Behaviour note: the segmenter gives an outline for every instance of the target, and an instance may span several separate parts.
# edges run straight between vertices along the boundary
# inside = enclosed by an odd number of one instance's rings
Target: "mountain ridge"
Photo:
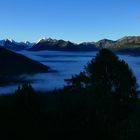
[[[29,41],[21,42],[17,42],[11,39],[3,39],[5,40],[0,40],[0,46],[4,48],[9,49],[16,51],[24,50],[28,49],[34,45],[34,43],[30,43]]]
[[[16,42],[13,40],[5,39],[7,40],[2,40],[0,41],[0,45],[4,47],[5,48],[17,51],[22,50],[36,51],[45,50],[63,51],[94,51],[98,50],[102,48],[106,48],[115,50],[119,49],[119,50],[129,48],[131,49],[140,48],[140,36],[126,36],[117,40],[103,39],[96,42],[84,42],[77,44],[79,43],[74,43],[70,41],[66,41],[62,39],[57,39],[47,38],[43,38],[39,40],[35,43],[30,43],[29,41],[23,42]]]
[[[31,47],[29,50],[33,51],[46,50],[64,51],[94,51],[98,50],[102,48],[106,48],[115,50],[120,49],[118,50],[129,48],[127,49],[136,48],[140,48],[140,36],[126,36],[122,38],[115,41],[114,40],[104,39],[100,40],[96,42],[84,42],[79,44],[73,43],[69,41],[59,40],[49,39],[43,39],[39,42]]]

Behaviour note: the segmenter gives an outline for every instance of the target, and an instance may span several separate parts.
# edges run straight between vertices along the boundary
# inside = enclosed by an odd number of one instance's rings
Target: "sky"
[[[97,41],[101,39],[106,38],[116,40],[124,36],[135,35],[135,36],[140,35],[140,0],[0,0],[0,40],[2,39],[9,38],[13,39],[17,41],[23,41],[27,40],[33,42],[34,42],[43,37],[68,40],[77,43],[91,41]]]

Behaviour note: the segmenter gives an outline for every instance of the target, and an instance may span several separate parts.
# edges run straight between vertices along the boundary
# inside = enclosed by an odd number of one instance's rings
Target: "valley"
[[[31,81],[33,87],[37,90],[44,91],[44,92],[47,91],[56,89],[63,88],[65,84],[64,79],[70,78],[71,76],[72,75],[77,74],[81,71],[82,71],[84,67],[90,60],[96,56],[97,51],[93,52],[73,52],[53,51],[35,51],[35,52],[23,50],[24,51],[18,51],[19,54],[25,55],[25,56],[41,63],[44,65],[49,66],[53,72],[45,73],[40,73],[36,74],[28,75],[25,74],[21,76],[21,78],[27,81]],[[127,62],[134,72],[134,74],[136,75],[139,85],[140,83],[140,56],[137,56],[137,57],[126,54],[120,55],[119,53],[119,57]],[[13,93],[17,88],[19,84],[16,83],[15,85],[6,86],[4,87],[0,87],[0,89],[1,93],[5,93],[5,94],[12,91]]]

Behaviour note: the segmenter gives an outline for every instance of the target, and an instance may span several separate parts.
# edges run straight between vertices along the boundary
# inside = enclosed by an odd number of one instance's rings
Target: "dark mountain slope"
[[[28,74],[39,73],[43,72],[47,72],[49,68],[50,67],[44,66],[44,65],[40,63],[30,59],[22,55],[18,54],[15,53],[9,50],[5,49],[1,47],[0,48],[0,75],[2,76],[6,75],[11,76],[15,75]]]

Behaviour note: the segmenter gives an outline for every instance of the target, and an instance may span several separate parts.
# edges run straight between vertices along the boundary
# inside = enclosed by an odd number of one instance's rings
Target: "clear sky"
[[[40,38],[45,37],[49,37],[59,39],[69,40],[75,42],[93,41],[97,41],[104,38],[113,39],[115,40],[121,37],[128,35],[140,35],[140,0],[0,0],[0,39],[11,38],[17,41],[23,41],[27,40],[31,41],[35,41]]]

